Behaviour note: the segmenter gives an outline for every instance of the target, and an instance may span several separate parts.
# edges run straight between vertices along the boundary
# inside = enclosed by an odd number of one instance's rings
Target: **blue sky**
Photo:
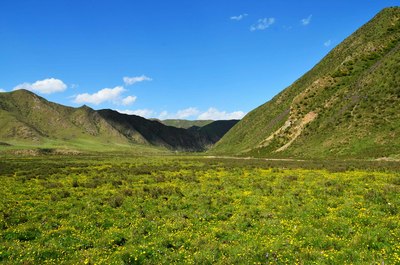
[[[334,47],[385,7],[400,5],[400,1],[381,0],[377,1],[345,0],[308,1],[262,0],[206,0],[200,1],[166,0],[0,0],[0,91],[10,91],[20,88],[29,89],[51,101],[75,107],[85,104],[95,109],[109,108],[146,117],[196,119],[222,119],[239,118],[270,99],[308,71]]]

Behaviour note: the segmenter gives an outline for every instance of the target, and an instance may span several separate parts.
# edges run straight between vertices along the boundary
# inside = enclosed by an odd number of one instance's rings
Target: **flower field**
[[[353,168],[336,170],[301,168],[301,164],[297,166],[275,165],[261,161],[257,162],[189,157],[86,157],[60,157],[6,158],[0,161],[0,263],[5,264],[368,264],[400,264],[400,172],[391,169],[359,170]]]

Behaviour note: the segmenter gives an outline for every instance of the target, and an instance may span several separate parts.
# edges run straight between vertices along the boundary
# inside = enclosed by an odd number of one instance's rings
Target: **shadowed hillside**
[[[140,141],[146,142],[157,146],[161,146],[176,150],[197,151],[204,150],[208,146],[214,144],[202,135],[182,128],[178,128],[164,125],[158,121],[152,120],[148,120],[139,116],[122,114],[112,110],[99,110],[98,113],[108,122],[122,134],[129,139],[137,141],[140,136]]]

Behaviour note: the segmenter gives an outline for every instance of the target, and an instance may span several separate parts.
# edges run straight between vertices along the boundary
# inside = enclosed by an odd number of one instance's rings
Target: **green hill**
[[[400,7],[385,9],[331,51],[321,62],[299,79],[272,99],[251,112],[227,133],[215,146],[212,151],[217,154],[229,154],[259,156],[292,157],[351,157],[356,158],[399,157],[400,151]]]
[[[228,121],[225,126],[218,126],[211,130],[198,130],[178,128],[167,126],[157,121],[146,119],[138,116],[122,114],[111,110],[100,110],[96,111],[86,106],[75,108],[65,106],[50,102],[43,98],[26,90],[19,90],[0,94],[0,147],[5,148],[23,148],[27,147],[56,148],[103,151],[126,150],[158,152],[168,150],[191,151],[203,151],[210,147],[235,124]]]
[[[77,148],[82,147],[82,148],[113,144],[128,145],[129,141],[122,135],[99,116],[97,112],[85,106],[78,108],[72,108],[53,103],[31,92],[24,90],[18,90],[10,93],[0,93],[0,141],[9,143],[13,145],[26,145],[51,146],[53,145],[61,147],[66,145]]]

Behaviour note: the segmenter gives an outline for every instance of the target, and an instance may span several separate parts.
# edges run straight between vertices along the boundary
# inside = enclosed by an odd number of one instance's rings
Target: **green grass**
[[[36,157],[11,157],[3,154],[0,164],[0,175],[2,186],[0,193],[0,263],[7,264],[257,264],[381,264],[396,264],[400,262],[400,183],[399,164],[394,162],[286,161],[211,159],[199,157],[143,157],[125,154],[118,156],[98,155],[73,157],[42,156]],[[372,170],[358,170],[368,167]]]
[[[0,153],[11,154],[24,154],[43,153],[42,150],[47,150],[47,153],[62,153],[66,154],[71,153],[83,154],[100,153],[118,153],[125,152],[131,155],[148,155],[152,154],[156,155],[171,154],[171,152],[165,148],[156,146],[141,144],[127,144],[111,142],[104,142],[89,138],[80,138],[66,141],[55,139],[45,139],[41,142],[37,144],[28,141],[24,142],[20,140],[12,140],[2,144],[0,144]]]

